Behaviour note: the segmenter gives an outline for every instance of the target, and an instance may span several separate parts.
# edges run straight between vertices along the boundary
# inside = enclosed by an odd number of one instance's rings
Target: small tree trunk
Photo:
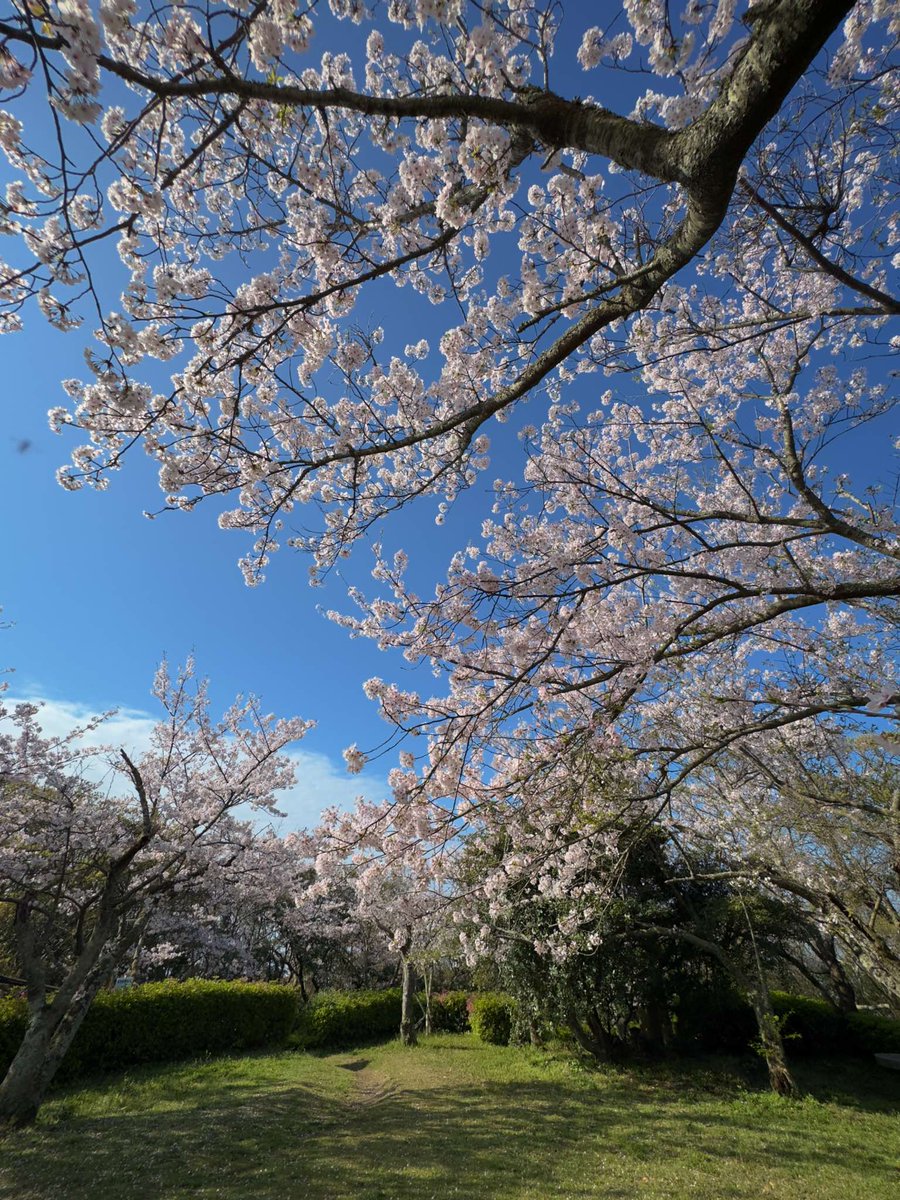
[[[652,999],[645,1004],[639,1007],[638,1016],[640,1027],[640,1033],[646,1047],[652,1051],[659,1052],[667,1049],[671,1038],[671,1026],[667,1010],[658,1000]]]
[[[304,968],[302,960],[298,960],[295,969],[295,976],[302,1000],[304,1004],[309,1003],[309,997],[305,983],[304,972]]]
[[[595,1017],[592,1022],[589,1014],[588,1021],[593,1036],[589,1036],[585,1031],[580,1017],[573,1008],[567,1010],[566,1019],[573,1036],[582,1049],[595,1058],[601,1061],[608,1061],[611,1056],[610,1049],[610,1042],[607,1034]]]
[[[57,1008],[58,997],[52,1004],[45,1004],[34,1014],[18,1050],[0,1086],[0,1127],[26,1125],[33,1122],[49,1087],[99,987],[99,980],[95,985],[83,987],[72,999],[67,1008]]]
[[[401,957],[402,979],[402,990],[400,1034],[402,1044],[408,1046],[416,1045],[417,1041],[415,1030],[414,1003],[414,972],[412,964],[405,953]]]
[[[425,969],[423,976],[423,984],[425,1000],[425,1021],[424,1030],[426,1037],[430,1037],[432,1033],[432,1009],[431,1005],[433,978],[433,967],[430,966]]]
[[[835,938],[822,936],[816,941],[815,951],[827,969],[832,1000],[839,1012],[845,1015],[856,1011],[857,1007],[855,992],[838,957]]]
[[[763,982],[747,980],[747,993],[755,1014],[760,1035],[761,1049],[766,1062],[771,1087],[779,1096],[794,1097],[800,1095],[799,1090],[788,1068],[781,1034],[777,1017],[772,1007],[768,992]]]
[[[615,1038],[604,1025],[595,1009],[588,1009],[585,1016],[586,1021],[595,1042],[601,1047],[603,1059],[611,1060],[616,1057],[617,1047]]]

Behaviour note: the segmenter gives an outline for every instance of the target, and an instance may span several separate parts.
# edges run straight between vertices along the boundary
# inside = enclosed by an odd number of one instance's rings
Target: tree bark
[[[423,987],[425,1000],[424,1029],[425,1036],[428,1037],[432,1035],[432,1008],[433,964],[425,968],[423,975]]]
[[[647,1048],[658,1052],[667,1050],[671,1039],[671,1024],[668,1012],[665,1007],[658,1000],[652,1000],[639,1007],[638,1016],[640,1027],[640,1034]]]
[[[572,1007],[566,1012],[566,1021],[579,1046],[593,1057],[601,1061],[608,1061],[612,1059],[614,1049],[612,1040],[594,1012],[590,1010],[586,1015],[586,1020],[591,1034],[586,1033],[580,1017]]]
[[[789,1070],[777,1017],[772,1007],[767,988],[762,980],[746,978],[744,988],[754,1010],[760,1035],[760,1047],[766,1063],[771,1087],[778,1095],[786,1097],[798,1097],[799,1090]]]
[[[402,990],[400,1034],[402,1045],[413,1046],[417,1043],[415,1028],[414,1005],[414,985],[415,979],[413,965],[405,952],[401,957],[402,979]]]
[[[813,947],[815,952],[827,970],[829,983],[828,987],[832,1001],[839,1012],[845,1015],[856,1011],[857,1007],[855,992],[838,957],[835,937],[821,935],[816,940]]]
[[[0,1086],[0,1128],[23,1126],[34,1121],[48,1089],[74,1038],[94,997],[101,987],[99,973],[93,981],[87,982],[66,1005],[59,995],[50,1004],[45,1004],[33,1015],[22,1042]]]

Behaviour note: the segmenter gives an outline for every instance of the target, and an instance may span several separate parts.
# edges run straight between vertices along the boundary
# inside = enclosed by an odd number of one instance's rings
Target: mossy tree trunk
[[[18,1050],[0,1086],[0,1127],[27,1125],[34,1121],[50,1084],[55,1076],[102,982],[98,976],[95,984],[85,986],[68,1002],[58,994],[53,1002],[44,1004],[34,1013]]]

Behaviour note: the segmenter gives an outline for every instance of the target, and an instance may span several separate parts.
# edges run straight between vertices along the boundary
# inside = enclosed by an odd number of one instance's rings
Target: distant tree
[[[444,842],[447,813],[435,805],[429,812],[420,804],[408,810],[389,802],[374,804],[360,800],[352,812],[329,810],[310,841],[316,852],[316,871],[324,885],[337,878],[353,887],[356,918],[377,928],[400,959],[402,991],[400,1038],[405,1045],[416,1044],[415,991],[417,966],[428,960],[431,952],[451,928],[452,898],[445,875],[451,854]]]
[[[133,760],[124,750],[116,757],[83,746],[83,734],[96,732],[97,724],[56,739],[43,736],[35,705],[0,706],[0,906],[12,912],[17,962],[25,981],[30,1019],[24,1039],[0,1087],[0,1125],[31,1122],[94,996],[136,944],[158,906],[179,894],[214,896],[222,890],[266,884],[257,874],[264,861],[257,851],[262,835],[248,818],[274,810],[276,792],[293,781],[293,769],[283,750],[306,733],[309,723],[263,716],[254,700],[239,701],[217,722],[210,718],[206,683],[195,681],[191,665],[172,678],[164,665],[157,674],[154,691],[165,715],[153,731],[151,749]],[[105,761],[108,775],[101,783],[86,771]]]

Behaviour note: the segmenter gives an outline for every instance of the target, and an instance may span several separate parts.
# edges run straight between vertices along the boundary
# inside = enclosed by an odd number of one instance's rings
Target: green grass
[[[302,1200],[445,1200],[516,1200],[689,1197],[693,1200],[774,1197],[796,1200],[893,1200],[900,1191],[900,1076],[862,1064],[836,1064],[798,1072],[808,1094],[801,1102],[779,1101],[737,1071],[724,1065],[589,1071],[563,1056],[480,1045],[469,1035],[438,1035],[411,1051],[394,1043],[343,1053],[262,1055],[140,1070],[58,1093],[45,1105],[37,1125],[0,1141],[0,1196],[5,1200],[134,1200],[153,1197]]]

